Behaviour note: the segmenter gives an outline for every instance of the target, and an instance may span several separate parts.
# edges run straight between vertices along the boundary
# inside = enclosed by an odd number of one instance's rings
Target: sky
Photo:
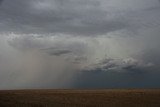
[[[160,88],[160,77],[160,47],[160,0],[0,0],[0,89],[32,89],[38,88],[42,89],[51,88],[72,88],[79,89],[120,88]]]

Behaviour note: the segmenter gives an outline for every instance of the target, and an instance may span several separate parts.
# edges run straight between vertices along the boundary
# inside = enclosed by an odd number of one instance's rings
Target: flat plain
[[[0,107],[160,107],[160,90],[158,89],[114,89],[94,90],[55,90],[50,89],[48,90],[1,90],[0,93]]]

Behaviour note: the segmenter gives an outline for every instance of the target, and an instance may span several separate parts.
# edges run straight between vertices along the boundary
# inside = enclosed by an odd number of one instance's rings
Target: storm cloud
[[[17,0],[9,1],[11,0],[4,0],[0,8],[1,22],[1,31],[6,32],[10,31],[10,32],[33,33],[65,33],[77,35],[98,35],[105,34],[109,32],[121,30],[126,29],[133,30],[138,28],[136,27],[151,27],[158,26],[160,21],[158,17],[159,17],[159,2],[156,0],[152,1],[148,0],[144,2],[143,0],[139,1],[121,0],[117,2],[114,0],[101,1],[97,0],[44,0],[29,0],[25,1]],[[148,14],[152,14],[149,17]]]
[[[0,88],[77,88],[101,88],[112,87],[116,88],[123,87],[160,87],[160,83],[157,83],[160,70],[159,63],[160,65],[160,51],[159,47],[160,33],[160,0],[89,0],[14,0],[0,0],[0,84],[1,84]]]

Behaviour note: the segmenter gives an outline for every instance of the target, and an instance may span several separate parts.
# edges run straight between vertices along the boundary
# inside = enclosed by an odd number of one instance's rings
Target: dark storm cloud
[[[115,0],[107,1],[101,0],[103,1],[95,0],[39,0],[29,0],[25,1],[19,0],[4,0],[0,8],[0,30],[1,32],[36,33],[61,33],[79,35],[100,35],[119,30],[123,29],[127,29],[132,32],[136,32],[138,28],[145,27],[152,27],[160,25],[159,12],[160,8],[157,4],[156,0],[150,5],[151,2],[149,0],[145,1],[146,5],[142,2],[143,0],[137,2],[143,6],[136,6],[132,10],[132,4],[130,8],[129,5],[136,2],[130,0],[126,1],[126,0],[118,2],[124,2],[124,7],[121,3],[118,5]],[[155,17],[154,20],[150,18],[151,16]],[[104,6],[108,4],[111,6]],[[148,14],[152,14],[149,17]],[[128,6],[125,4],[129,4]]]
[[[0,6],[1,4],[3,1],[4,0],[0,0]]]
[[[1,18],[0,22],[1,32],[11,32],[32,33],[67,33],[71,34],[88,35],[104,34],[108,32],[117,30],[122,29],[126,26],[126,24],[120,21],[112,19],[113,20],[108,20],[107,17],[108,13],[104,9],[100,7],[100,1],[94,0],[93,1],[89,0],[75,0],[77,1],[69,0],[44,0],[46,1],[40,0],[29,0],[25,1],[19,0],[5,0],[1,7],[0,8],[0,14]]]
[[[75,78],[74,83],[75,88],[80,88],[84,89],[85,88],[93,89],[115,88],[158,88],[160,87],[159,80],[160,80],[159,76],[159,72],[140,72],[100,72],[96,71],[98,72],[84,72],[79,75]]]

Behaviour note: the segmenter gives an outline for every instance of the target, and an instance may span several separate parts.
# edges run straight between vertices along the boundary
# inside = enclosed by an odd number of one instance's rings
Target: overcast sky
[[[160,81],[160,47],[160,0],[0,0],[0,89],[40,88],[160,88],[160,83],[157,82]]]

